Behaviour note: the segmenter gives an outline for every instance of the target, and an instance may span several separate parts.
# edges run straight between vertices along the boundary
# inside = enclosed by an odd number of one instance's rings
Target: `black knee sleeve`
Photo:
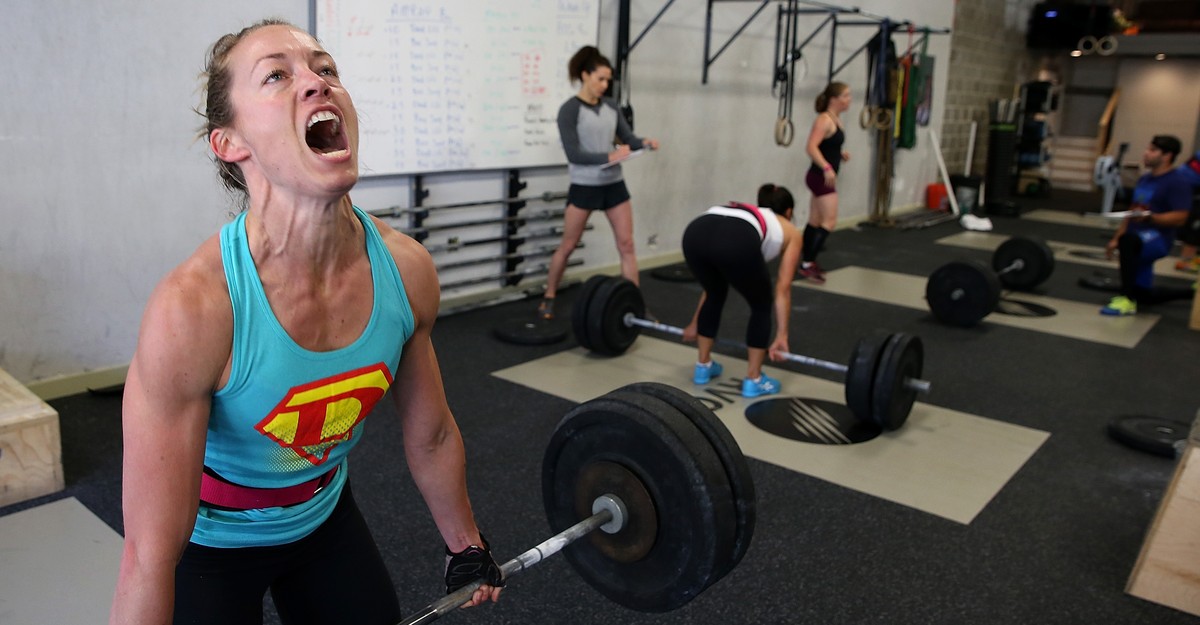
[[[822,251],[823,246],[830,233],[827,229],[819,226],[810,226],[805,227],[805,240],[804,244],[803,257],[806,262],[811,262],[816,260],[818,253]],[[810,230],[812,234],[809,234]]]
[[[814,227],[810,225],[803,230],[802,243],[802,260],[806,262],[812,262],[812,254],[814,250],[813,243]]]

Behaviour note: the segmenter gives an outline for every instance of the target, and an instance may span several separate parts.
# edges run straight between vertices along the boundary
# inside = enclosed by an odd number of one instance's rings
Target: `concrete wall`
[[[971,121],[978,123],[971,173],[982,175],[986,167],[988,112],[988,104],[991,100],[1018,97],[1020,83],[1035,79],[1040,65],[1039,58],[1025,49],[1025,36],[1030,9],[1036,4],[1036,0],[960,0],[956,2],[950,53],[950,75],[945,96],[945,114],[942,146],[948,169],[953,173],[963,173],[968,149]]]

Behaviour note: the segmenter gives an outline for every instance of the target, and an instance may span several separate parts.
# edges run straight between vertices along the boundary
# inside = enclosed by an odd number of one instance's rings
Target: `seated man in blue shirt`
[[[1169,135],[1158,135],[1153,138],[1143,154],[1143,164],[1148,171],[1138,181],[1133,193],[1130,210],[1141,213],[1125,218],[1105,248],[1110,258],[1115,250],[1119,253],[1121,293],[1100,310],[1101,315],[1135,315],[1139,304],[1150,305],[1179,297],[1174,290],[1153,289],[1153,263],[1169,254],[1173,245],[1177,228],[1186,222],[1191,203],[1191,186],[1173,164],[1182,149],[1180,139]]]

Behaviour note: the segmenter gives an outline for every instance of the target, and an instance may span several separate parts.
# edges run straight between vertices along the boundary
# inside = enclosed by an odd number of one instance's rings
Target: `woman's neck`
[[[594,105],[599,102],[599,98],[592,96],[586,89],[582,89],[577,93],[577,97],[581,100],[590,105]]]

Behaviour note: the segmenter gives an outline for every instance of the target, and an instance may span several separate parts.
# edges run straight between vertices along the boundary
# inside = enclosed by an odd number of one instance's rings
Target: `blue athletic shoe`
[[[755,380],[747,378],[743,380],[742,389],[742,396],[746,398],[752,398],[764,395],[775,394],[779,392],[781,387],[779,381],[769,377],[764,374],[760,374],[759,378]]]
[[[697,363],[694,368],[693,383],[701,385],[706,384],[715,378],[719,377],[723,371],[723,367],[714,360],[710,360],[708,366]]]

